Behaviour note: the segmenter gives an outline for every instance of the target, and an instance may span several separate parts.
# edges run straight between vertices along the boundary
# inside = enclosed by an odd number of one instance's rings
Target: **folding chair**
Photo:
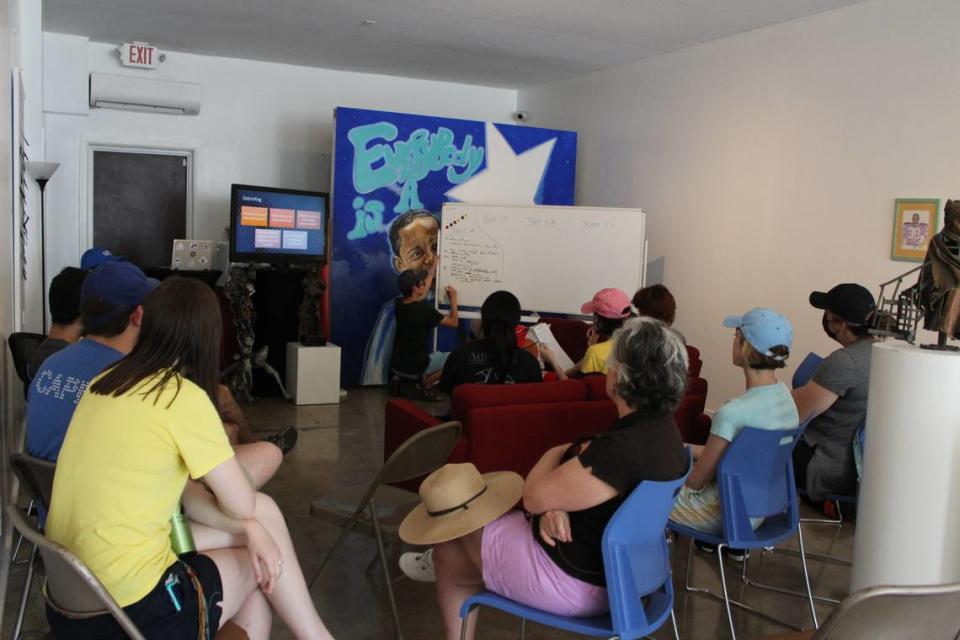
[[[794,536],[798,536],[804,580],[813,626],[818,626],[805,558],[802,531],[799,527],[799,507],[792,463],[792,450],[804,426],[800,426],[791,430],[765,430],[747,427],[742,430],[725,452],[718,465],[717,482],[721,506],[722,535],[715,535],[669,521],[668,528],[679,535],[716,545],[720,577],[723,593],[721,597],[705,589],[690,587],[693,543],[688,553],[685,588],[689,592],[697,593],[721,600],[724,604],[732,638],[736,638],[731,609],[731,604],[785,626],[796,628],[747,605],[730,600],[724,568],[723,547],[753,549],[774,546]],[[755,531],[752,526],[751,518],[765,518]]]
[[[51,605],[69,613],[84,614],[110,613],[124,631],[132,640],[145,640],[143,636],[123,610],[106,590],[94,574],[80,560],[64,547],[49,540],[27,521],[17,508],[10,504],[7,508],[7,514],[16,529],[38,549],[43,560],[47,575],[46,596]]]
[[[37,504],[42,506],[44,513],[49,507],[55,470],[55,464],[23,453],[14,453],[10,459],[10,464],[14,472],[31,497],[31,505]],[[12,636],[15,640],[19,638],[33,580],[38,551],[34,545],[27,562],[27,572]],[[10,506],[16,509],[15,505]]]
[[[666,482],[643,481],[618,509],[606,526],[602,540],[602,553],[610,607],[608,614],[587,618],[560,616],[526,606],[488,591],[483,591],[467,599],[461,607],[461,640],[465,638],[467,617],[476,606],[487,606],[521,617],[521,640],[524,635],[526,620],[585,635],[628,640],[644,637],[660,628],[669,616],[672,622],[674,638],[678,640],[679,635],[673,609],[674,596],[668,546],[664,533],[664,527],[677,495],[692,466],[688,449],[687,470],[681,478]]]
[[[383,541],[384,534],[395,536],[403,519],[419,502],[419,496],[415,493],[388,485],[414,479],[428,474],[445,464],[461,434],[462,424],[453,420],[419,432],[404,442],[391,454],[369,486],[354,487],[331,493],[316,499],[311,505],[311,514],[343,528],[309,583],[311,589],[335,551],[351,530],[355,529],[376,539],[379,556],[385,579],[398,640],[403,638],[391,577]]]
[[[36,348],[45,340],[46,336],[42,334],[26,332],[17,332],[8,335],[8,344],[14,363],[16,372],[18,377],[24,385],[23,390],[25,400],[27,399],[30,381],[28,375],[27,366]]]

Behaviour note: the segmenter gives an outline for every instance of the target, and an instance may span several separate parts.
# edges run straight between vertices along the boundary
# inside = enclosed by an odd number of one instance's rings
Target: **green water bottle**
[[[196,547],[188,521],[183,514],[181,506],[179,502],[171,518],[171,528],[170,537],[172,550],[178,555],[182,555],[196,551]]]

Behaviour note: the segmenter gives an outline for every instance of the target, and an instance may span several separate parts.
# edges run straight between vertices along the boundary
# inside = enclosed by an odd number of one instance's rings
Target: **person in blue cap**
[[[125,261],[124,257],[114,255],[109,249],[98,247],[92,247],[83,253],[80,264],[80,268],[85,271],[90,271],[103,263],[119,261]]]
[[[790,390],[776,378],[776,370],[785,366],[793,340],[792,326],[784,316],[770,309],[755,308],[740,316],[729,316],[723,321],[724,326],[735,329],[732,346],[731,362],[744,371],[746,392],[724,404],[715,414],[708,439],[704,447],[692,445],[695,463],[687,480],[680,492],[670,517],[675,522],[714,534],[722,532],[719,495],[716,484],[716,475],[719,462],[729,446],[744,427],[774,430],[795,429],[799,423],[799,415]],[[745,550],[729,549],[727,556],[735,560],[742,560],[747,556]],[[716,551],[710,545],[698,544],[699,549],[709,552]],[[755,528],[763,522],[760,517],[752,522]]]
[[[159,284],[157,280],[147,277],[136,265],[123,261],[107,261],[89,273],[82,284],[80,295],[80,311],[86,334],[84,338],[45,359],[32,381],[28,394],[26,429],[26,450],[31,455],[55,462],[77,403],[90,381],[103,370],[132,350],[138,338],[143,316],[142,302]]]

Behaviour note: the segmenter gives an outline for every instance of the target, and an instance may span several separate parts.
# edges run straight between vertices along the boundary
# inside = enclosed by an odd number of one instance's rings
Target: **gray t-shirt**
[[[849,346],[831,353],[818,367],[812,377],[812,381],[839,396],[834,404],[810,423],[803,432],[803,439],[808,445],[817,449],[807,468],[807,483],[806,490],[811,499],[822,500],[828,494],[852,494],[856,486],[856,471],[851,444],[859,427],[864,424],[867,406],[871,352],[874,339],[869,337],[861,339]]]

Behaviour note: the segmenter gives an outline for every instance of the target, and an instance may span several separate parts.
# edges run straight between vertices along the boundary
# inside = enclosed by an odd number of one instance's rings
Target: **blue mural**
[[[398,294],[396,280],[398,272],[411,268],[435,269],[439,213],[444,201],[456,201],[515,205],[532,204],[573,205],[577,138],[575,132],[341,107],[336,111],[333,189],[333,236],[330,299],[332,341],[342,347],[342,382],[343,386],[385,384],[394,331],[393,300]],[[440,328],[438,339],[441,350],[448,350],[455,345],[455,330]]]

